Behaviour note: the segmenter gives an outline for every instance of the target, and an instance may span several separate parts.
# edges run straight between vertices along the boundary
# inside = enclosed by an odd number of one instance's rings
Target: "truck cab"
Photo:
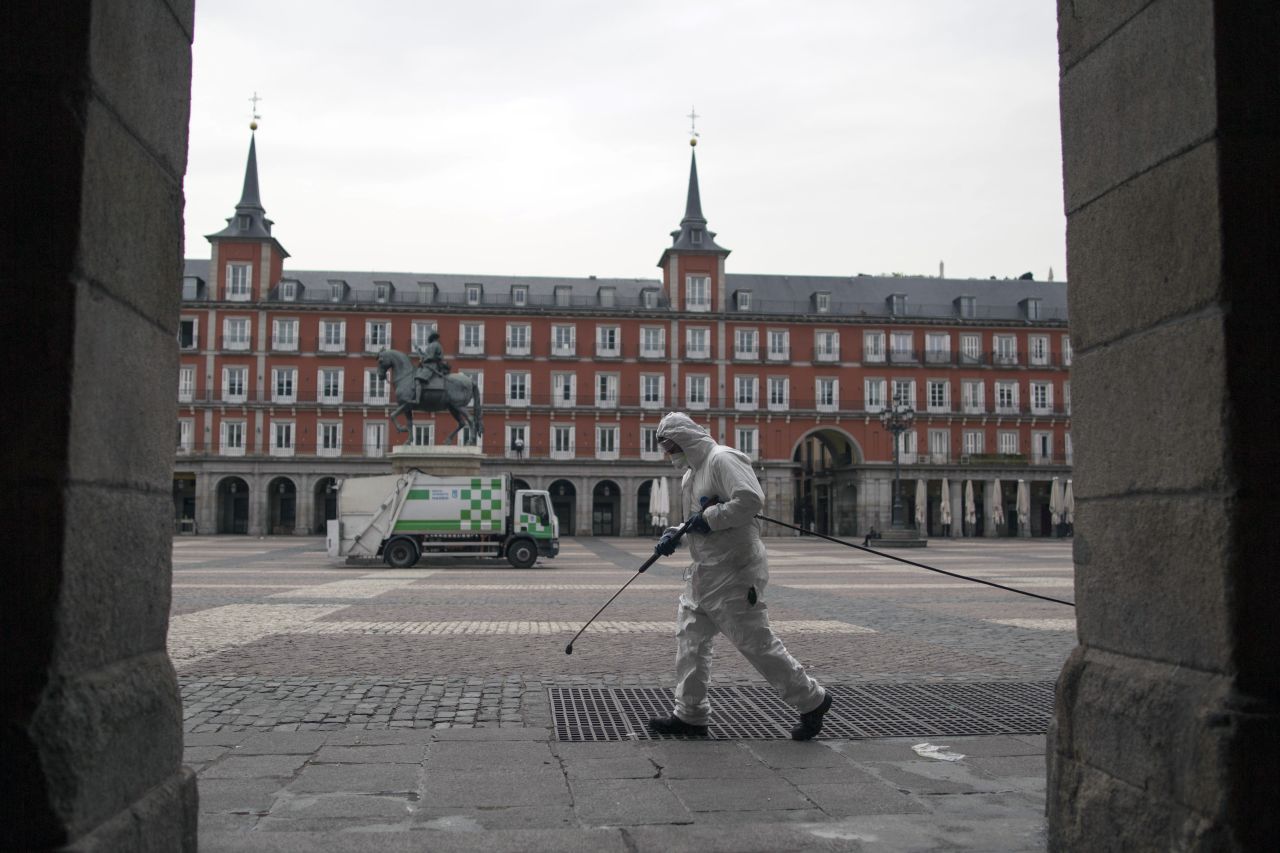
[[[559,550],[559,533],[558,520],[551,511],[550,494],[544,490],[516,490],[514,497],[514,516],[512,524],[512,538],[507,550],[508,559],[516,566],[532,565],[537,556],[555,557]],[[531,540],[537,553],[525,554],[520,549],[528,549],[527,540]]]

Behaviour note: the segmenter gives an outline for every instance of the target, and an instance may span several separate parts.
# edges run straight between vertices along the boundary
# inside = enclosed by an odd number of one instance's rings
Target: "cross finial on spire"
[[[696,129],[696,119],[699,117],[695,110],[691,105],[691,112],[687,117],[691,119],[690,137],[690,146],[696,146],[699,135]]]
[[[258,102],[264,99],[257,95],[256,90],[255,90],[252,97],[249,99],[252,104],[252,115],[250,127],[251,130],[257,130],[257,122],[261,117],[257,110]]]

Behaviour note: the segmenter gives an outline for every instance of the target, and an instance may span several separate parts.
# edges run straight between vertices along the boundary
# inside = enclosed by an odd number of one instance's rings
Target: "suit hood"
[[[672,412],[663,417],[659,423],[657,433],[659,439],[668,438],[680,446],[692,468],[697,469],[703,466],[712,452],[718,445],[705,428],[697,424],[687,415],[681,412]]]

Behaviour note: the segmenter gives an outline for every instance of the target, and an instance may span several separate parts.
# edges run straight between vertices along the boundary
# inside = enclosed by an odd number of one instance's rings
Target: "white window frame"
[[[231,262],[226,265],[226,301],[250,301],[252,294],[252,264],[246,263]]]
[[[386,421],[365,421],[364,429],[363,456],[370,458],[380,458],[385,455],[387,442]]]
[[[758,460],[760,456],[759,437],[759,428],[752,426],[740,426],[735,428],[735,441],[734,448],[745,454],[753,461]]]
[[[619,458],[619,445],[620,427],[616,424],[596,425],[595,458],[605,460],[615,460]]]
[[[195,420],[191,418],[180,418],[178,421],[178,432],[176,452],[180,454],[189,454],[193,451],[194,430]]]
[[[641,383],[640,406],[647,409],[662,409],[665,404],[665,391],[666,377],[662,374],[641,374]]]
[[[771,329],[767,331],[768,343],[767,360],[772,361],[788,361],[790,357],[790,340],[789,329]]]
[[[343,401],[344,379],[344,368],[338,367],[325,367],[317,369],[317,402],[326,405],[340,405]],[[326,382],[326,374],[335,374],[336,382],[331,384]]]
[[[980,364],[982,360],[982,351],[981,336],[977,334],[960,334],[959,364]]]
[[[276,457],[291,457],[295,455],[296,447],[296,423],[292,420],[272,420],[268,428],[269,432],[269,455]]]
[[[252,327],[251,318],[238,316],[224,317],[223,332],[223,349],[229,351],[248,351],[251,347]],[[237,334],[233,334],[233,329],[237,330]]]
[[[435,426],[433,422],[425,423],[419,423],[415,422],[411,439],[412,444],[416,446],[427,446],[434,443],[435,431]]]
[[[528,301],[528,287],[521,285],[519,286],[512,286],[511,293],[512,304],[516,307],[523,307],[527,305]]]
[[[1073,353],[1071,341],[1069,335],[1065,334],[1061,336],[1061,353],[1062,363],[1064,367],[1070,367],[1073,359]]]
[[[346,320],[325,320],[321,319],[319,323],[318,332],[318,352],[346,352]]]
[[[1040,465],[1053,463],[1053,433],[1049,431],[1033,430],[1031,434],[1031,449],[1032,463]]]
[[[903,464],[915,464],[917,460],[918,448],[918,430],[914,429],[907,429],[898,435],[899,461]]]
[[[895,331],[890,334],[890,345],[889,358],[892,363],[910,363],[916,360],[914,348],[914,333],[909,331]]]
[[[529,436],[529,425],[525,423],[514,423],[508,422],[504,429],[504,455],[510,459],[520,459],[529,457],[531,450]],[[521,451],[517,452],[514,445],[517,438],[522,442]]]
[[[771,376],[766,379],[768,389],[766,402],[767,410],[772,411],[787,411],[790,406],[790,389],[789,376]]]
[[[908,405],[919,412],[917,401],[917,380],[895,379],[890,382],[890,402],[900,402]]]
[[[878,413],[885,410],[888,390],[887,379],[871,377],[864,379],[864,410],[869,413]]]
[[[815,410],[822,412],[833,412],[839,409],[839,379],[835,377],[815,377]]]
[[[194,398],[195,388],[195,378],[196,370],[195,366],[187,365],[182,365],[179,370],[178,397],[178,402],[192,402]]]
[[[827,313],[830,311],[831,299],[831,294],[827,292],[820,292],[815,294],[815,311],[818,313]]]
[[[326,457],[337,457],[342,455],[342,422],[327,422],[323,421],[317,424],[316,443],[316,455]]]
[[[484,354],[485,348],[485,323],[461,323],[459,331],[459,355],[477,355]]]
[[[530,404],[531,391],[530,387],[531,377],[529,371],[507,371],[505,385],[506,393],[506,406],[511,407],[527,408]]]
[[[246,452],[247,434],[247,428],[246,421],[242,419],[223,419],[220,424],[220,437],[219,454],[225,456],[244,456]]]
[[[739,411],[755,411],[759,409],[760,388],[759,377],[754,375],[739,374],[734,377],[734,408]]]
[[[962,396],[962,413],[967,414],[985,414],[985,384],[982,380],[974,379],[964,379],[961,384]]]
[[[1017,351],[1017,335],[993,334],[993,363],[997,365],[1014,365],[1018,364]]]
[[[576,432],[574,424],[562,424],[552,423],[550,427],[551,442],[549,446],[549,454],[551,459],[560,460],[573,459],[576,451]]]
[[[416,352],[425,348],[428,343],[428,338],[432,332],[438,331],[437,324],[435,321],[413,321],[411,328],[411,349]]]
[[[566,324],[556,324],[551,327],[552,344],[551,355],[563,357],[576,355],[576,325]]]
[[[692,411],[702,411],[710,408],[711,398],[711,389],[710,376],[706,374],[686,374],[685,391],[686,407]]]
[[[933,464],[946,464],[950,463],[951,441],[951,433],[950,429],[929,428],[928,433],[928,443],[929,461]]]
[[[1000,380],[995,383],[995,414],[1018,414],[1020,403],[1019,382],[1012,380]]]
[[[1071,381],[1063,381],[1063,400],[1064,414],[1068,416],[1072,414],[1071,395]]]
[[[298,369],[294,367],[274,367],[271,372],[271,399],[273,403],[286,404],[293,404],[297,402],[298,382]],[[282,391],[282,383],[285,387]]]
[[[179,344],[179,349],[183,351],[195,351],[199,349],[199,317],[180,317],[180,325],[178,338]],[[182,341],[182,325],[187,323],[191,324],[191,341],[190,345],[184,345]]]
[[[510,356],[527,356],[531,354],[531,325],[527,323],[508,323],[506,330],[506,354]]]
[[[1047,366],[1050,362],[1050,350],[1049,337],[1046,335],[1028,335],[1028,358],[1029,364],[1036,366]]]
[[[248,366],[231,365],[222,367],[222,403],[245,403],[248,398],[249,370]]]
[[[618,399],[619,377],[617,373],[599,373],[595,373],[594,388],[595,407],[603,409],[614,409],[618,407]]]
[[[886,339],[885,332],[876,330],[869,330],[863,332],[863,363],[886,363]]]
[[[572,287],[568,286],[555,286],[553,293],[554,304],[559,307],[571,307],[573,302]]]
[[[618,357],[621,353],[621,330],[618,325],[603,325],[596,326],[596,355],[602,357]]]
[[[371,405],[389,405],[389,395],[390,383],[388,379],[379,377],[379,372],[377,368],[365,369],[364,386],[364,403]]]
[[[925,340],[925,362],[931,364],[945,364],[950,362],[951,338],[950,333],[926,333]]]
[[[962,455],[968,457],[977,456],[985,454],[985,430],[974,429],[972,430],[964,430],[962,437]]]
[[[478,306],[482,304],[483,300],[483,289],[482,285],[474,283],[464,284],[464,293],[465,303],[469,306]]]
[[[840,361],[840,342],[838,330],[820,329],[814,332],[814,361],[828,363]]]
[[[299,344],[299,320],[295,318],[275,318],[272,322],[272,350],[277,351],[297,352]]]
[[[928,379],[926,383],[926,411],[933,413],[946,413],[951,411],[950,381],[943,379]]]
[[[1053,413],[1053,384],[1048,381],[1031,381],[1030,386],[1030,408],[1032,414],[1045,415]]]
[[[736,327],[734,331],[734,358],[740,360],[759,360],[759,329],[753,328]]]
[[[1019,455],[1019,432],[1015,430],[999,430],[997,434],[997,452],[1002,455]]]
[[[743,312],[751,310],[752,302],[752,291],[738,291],[735,295],[736,309]]]
[[[552,373],[552,406],[556,408],[567,408],[576,406],[576,374],[568,372]]]
[[[665,328],[658,326],[645,326],[640,329],[641,339],[640,357],[645,358],[664,358],[666,353],[665,340]]]
[[[377,353],[391,346],[391,325],[389,321],[381,320],[365,320],[365,343],[364,348],[366,353]]]
[[[710,359],[710,328],[703,326],[686,327],[686,334],[685,357],[691,359]],[[696,345],[700,342],[696,338],[701,338],[701,346]]]
[[[643,461],[658,461],[662,459],[663,453],[657,441],[657,426],[640,426],[640,456]]]
[[[711,280],[709,276],[691,274],[686,276],[685,287],[685,310],[691,312],[707,312],[711,310]]]

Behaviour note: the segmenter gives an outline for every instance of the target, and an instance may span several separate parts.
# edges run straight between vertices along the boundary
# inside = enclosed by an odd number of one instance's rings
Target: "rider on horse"
[[[439,342],[439,335],[435,330],[429,334],[427,345],[418,351],[420,358],[419,365],[415,373],[415,388],[414,405],[418,405],[421,400],[423,389],[436,377],[444,378],[450,371],[450,366],[444,360],[443,348]]]

